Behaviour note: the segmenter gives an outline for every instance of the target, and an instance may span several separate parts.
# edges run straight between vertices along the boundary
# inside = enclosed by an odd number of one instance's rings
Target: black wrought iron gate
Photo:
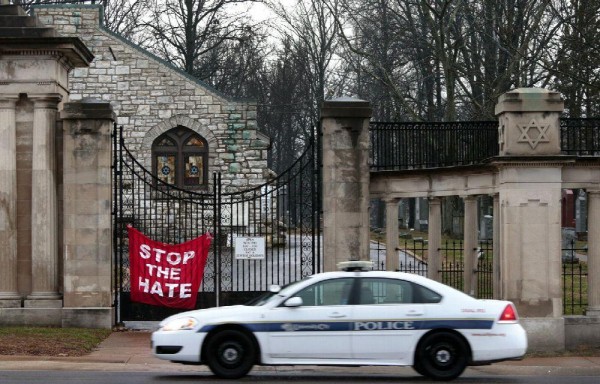
[[[179,310],[131,302],[127,226],[131,224],[152,239],[171,244],[184,242],[208,232],[214,235],[196,305],[197,308],[237,304],[247,301],[267,290],[270,284],[283,285],[322,270],[321,245],[320,169],[317,140],[312,140],[305,151],[289,169],[265,184],[245,191],[226,192],[220,173],[214,173],[208,191],[200,193],[182,189],[162,183],[136,160],[124,143],[122,128],[115,126],[113,137],[113,209],[114,279],[116,322],[136,320],[159,320]],[[235,237],[260,237],[266,242],[266,255],[264,259],[252,260],[234,258]]]

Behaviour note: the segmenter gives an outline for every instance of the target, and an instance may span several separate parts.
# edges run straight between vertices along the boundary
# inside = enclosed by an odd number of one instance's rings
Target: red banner
[[[202,279],[212,237],[209,233],[184,243],[173,245],[167,244],[152,240],[130,225],[128,226],[131,284],[131,300],[137,302],[160,306],[178,308],[191,309],[195,307],[198,290]]]

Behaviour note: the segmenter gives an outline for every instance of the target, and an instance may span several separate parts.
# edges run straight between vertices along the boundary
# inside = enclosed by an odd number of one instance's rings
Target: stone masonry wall
[[[76,68],[69,74],[70,88],[70,102],[90,98],[110,102],[117,116],[117,124],[123,125],[126,145],[147,169],[151,169],[151,147],[153,140],[161,134],[178,125],[182,125],[197,132],[207,140],[209,147],[209,173],[221,171],[224,185],[237,189],[243,189],[264,184],[267,173],[267,143],[259,139],[256,128],[256,104],[232,100],[171,66],[144,50],[105,29],[100,23],[102,8],[96,5],[55,5],[51,6],[35,6],[34,13],[41,22],[56,29],[61,35],[80,37],[96,57],[89,68]]]

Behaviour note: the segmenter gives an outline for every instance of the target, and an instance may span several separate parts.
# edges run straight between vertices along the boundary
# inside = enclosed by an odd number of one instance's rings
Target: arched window
[[[206,140],[196,133],[189,129],[181,126],[179,126],[166,132],[160,136],[153,142],[152,149],[152,161],[154,174],[161,180],[167,183],[183,188],[199,188],[207,185],[208,159],[208,146]]]

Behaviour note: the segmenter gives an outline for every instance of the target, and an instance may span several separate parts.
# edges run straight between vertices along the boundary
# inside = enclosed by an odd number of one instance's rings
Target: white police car
[[[519,323],[516,310],[512,302],[495,300],[478,300],[452,288],[421,276],[398,272],[368,271],[362,263],[350,262],[345,264],[344,271],[317,274],[279,289],[275,287],[270,293],[247,305],[194,310],[169,317],[160,323],[160,329],[152,334],[153,353],[159,358],[187,364],[207,364],[214,374],[223,378],[239,378],[247,374],[254,365],[410,365],[419,373],[435,380],[451,380],[459,376],[468,365],[480,365],[505,360],[522,358],[527,348],[526,333]]]

